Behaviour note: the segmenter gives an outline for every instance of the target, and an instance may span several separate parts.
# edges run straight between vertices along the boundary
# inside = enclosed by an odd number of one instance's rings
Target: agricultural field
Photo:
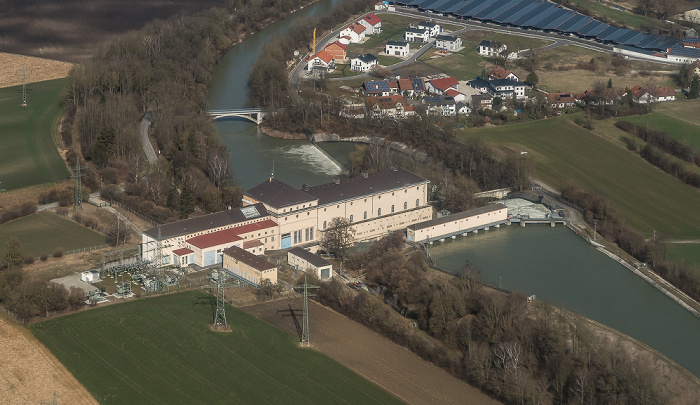
[[[56,248],[61,248],[65,251],[104,244],[107,242],[107,237],[62,217],[46,212],[40,212],[0,225],[0,258],[4,253],[5,246],[4,241],[12,237],[17,237],[22,245],[24,256],[30,256],[37,257],[43,254],[51,255]]]
[[[30,330],[73,374],[101,404],[147,403],[156,404],[179,403],[195,404],[228,403],[242,404],[247,403],[323,404],[334,403],[400,404],[396,398],[316,350],[299,348],[294,336],[228,305],[227,316],[232,332],[212,332],[209,327],[213,312],[211,295],[196,290],[184,293],[163,296],[104,307],[30,325]]]
[[[670,243],[666,245],[666,259],[674,261],[679,261],[683,260],[687,263],[697,265],[700,273],[700,243]]]
[[[698,112],[700,109],[700,103],[693,101],[666,103],[669,105],[659,105],[653,113],[639,116],[625,117],[619,120],[631,122],[654,130],[664,131],[672,137],[681,142],[694,146],[700,150],[700,119]]]
[[[62,78],[67,76],[73,65],[69,63],[27,56],[0,52],[0,88],[21,85],[23,78],[20,70],[24,68],[31,70],[25,79],[30,83]]]
[[[65,92],[66,79],[56,79],[27,85],[27,107],[22,107],[22,86],[17,86],[0,89],[0,128],[2,128],[3,143],[0,149],[0,181],[5,189],[13,189],[67,178],[69,174],[57,149],[52,135],[55,122],[61,111],[61,105]]]
[[[650,236],[654,229],[672,240],[700,239],[700,190],[684,184],[625,149],[620,143],[614,142],[575,125],[568,116],[513,125],[466,130],[459,136],[463,139],[470,137],[482,137],[489,142],[507,146],[518,151],[528,151],[527,157],[531,162],[534,176],[557,188],[564,180],[572,180],[586,189],[597,191],[615,204],[624,214],[628,222],[638,230]],[[620,133],[606,135],[612,138],[619,138],[623,131],[614,129]]]

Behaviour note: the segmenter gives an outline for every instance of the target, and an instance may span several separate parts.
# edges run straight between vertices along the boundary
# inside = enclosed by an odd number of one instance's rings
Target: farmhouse
[[[410,42],[416,42],[420,43],[427,42],[430,37],[429,32],[427,29],[412,28],[408,28],[405,33],[404,36],[405,41]]]
[[[373,118],[383,118],[387,117],[392,118],[403,118],[410,115],[414,115],[415,111],[413,107],[406,104],[404,97],[400,95],[390,95],[392,96],[376,97],[367,97],[366,101],[368,109],[371,113]]]
[[[260,285],[263,280],[267,279],[273,284],[277,284],[277,266],[260,257],[234,246],[223,251],[223,259],[222,268],[227,272],[255,286]]]
[[[309,273],[313,274],[321,280],[326,280],[332,278],[332,264],[321,257],[302,248],[298,247],[288,251],[287,256],[287,262],[298,269]]]
[[[358,23],[363,25],[366,29],[366,34],[371,35],[378,34],[382,32],[382,20],[378,16],[373,13],[368,15],[357,21]]]
[[[398,56],[406,56],[410,51],[410,44],[406,42],[392,41],[388,41],[385,47],[385,52],[387,55]]]
[[[317,53],[307,58],[307,71],[311,72],[315,70],[322,72],[332,72],[335,68],[335,64],[332,56],[328,51],[322,50]]]
[[[488,74],[489,80],[496,80],[507,79],[512,80],[519,81],[519,77],[511,71],[499,66],[496,66],[490,70]]]
[[[347,58],[347,45],[343,44],[339,41],[335,41],[324,48],[324,49],[332,58],[335,63],[342,63],[346,62]]]
[[[479,44],[479,49],[478,54],[484,57],[496,57],[500,55],[507,50],[507,45],[495,42],[484,40]]]
[[[364,54],[351,59],[351,70],[361,72],[369,72],[372,68],[374,66],[378,65],[378,59],[374,56],[370,54]]]
[[[439,24],[432,22],[422,21],[418,23],[418,29],[423,30],[427,30],[428,32],[429,37],[435,37],[442,33],[442,28]]]
[[[442,95],[448,90],[457,90],[459,84],[458,80],[453,77],[445,77],[447,78],[436,79],[432,80],[427,83],[427,87],[428,91],[435,94]]]
[[[676,95],[675,90],[671,87],[659,87],[651,90],[651,94],[655,102],[660,102],[673,101],[676,99]]]
[[[458,91],[450,89],[449,89],[444,92],[445,96],[452,97],[456,102],[460,102],[465,101],[466,97],[466,95]]]
[[[546,97],[552,108],[557,109],[567,108],[572,107],[576,105],[577,101],[573,94],[569,93],[547,93]]]
[[[435,47],[439,49],[454,52],[458,51],[462,44],[462,39],[458,37],[449,36],[445,35],[438,35],[436,38]]]
[[[428,242],[455,235],[461,235],[492,226],[499,226],[508,220],[507,208],[501,204],[495,204],[458,213],[412,225],[407,228],[407,236],[409,241],[416,242]]]
[[[364,42],[366,33],[366,27],[359,23],[353,23],[344,29],[339,33],[339,37],[347,36],[350,43],[360,43]]]

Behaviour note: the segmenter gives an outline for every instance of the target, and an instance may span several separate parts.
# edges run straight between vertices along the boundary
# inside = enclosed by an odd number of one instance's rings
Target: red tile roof
[[[573,104],[576,102],[576,98],[570,93],[547,93],[547,99],[548,99],[550,103],[558,103],[556,104],[562,103],[569,104],[569,103]]]
[[[332,55],[327,52],[328,51],[322,50],[313,55],[308,57],[306,61],[312,60],[317,57],[322,60],[326,63],[330,63],[333,59]]]
[[[460,92],[455,90],[449,89],[445,91],[445,95],[452,97],[455,97],[459,95],[463,95],[464,94]]]
[[[272,228],[278,226],[273,220],[265,220],[246,225],[210,233],[194,237],[186,240],[190,244],[199,248],[202,249],[243,240],[240,236],[241,235],[259,230]]]
[[[656,97],[667,97],[674,96],[676,95],[675,90],[671,87],[659,87],[661,88],[657,88],[653,89],[651,93]]]
[[[380,18],[376,15],[372,13],[364,17],[364,20],[371,24],[373,26],[374,26],[382,22],[381,18]]]
[[[497,66],[497,67],[492,68],[489,73],[489,77],[493,77],[495,79],[504,79],[508,77],[509,75],[513,73],[512,71],[505,69],[502,67]]]
[[[257,240],[253,240],[245,241],[243,244],[243,249],[247,249],[265,245],[263,243],[256,239]]]
[[[374,105],[378,105],[381,110],[394,109],[399,103],[405,106],[405,100],[403,96],[399,95],[393,95],[391,96],[371,97],[367,97],[366,100],[369,108],[373,108]]]
[[[366,27],[363,25],[358,23],[354,23],[350,25],[346,28],[350,28],[350,29],[358,34],[360,34],[366,30]]]
[[[193,252],[191,249],[187,248],[179,248],[181,249],[174,250],[173,253],[179,256],[181,256],[193,253]]]
[[[343,50],[347,50],[348,46],[339,42],[340,41],[336,41],[323,48],[325,49],[336,46],[342,49]]]
[[[402,91],[411,90],[413,90],[413,84],[411,80],[409,79],[399,79],[398,82],[399,89]]]
[[[430,83],[436,88],[442,91],[444,91],[453,86],[457,86],[458,84],[458,80],[453,77],[446,77],[448,78],[436,79],[432,80],[428,83]]]

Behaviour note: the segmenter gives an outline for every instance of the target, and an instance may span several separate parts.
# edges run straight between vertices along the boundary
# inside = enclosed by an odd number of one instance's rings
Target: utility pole
[[[304,276],[304,285],[294,287],[294,290],[301,292],[303,296],[303,308],[302,325],[302,329],[301,344],[303,345],[310,346],[309,329],[308,304],[308,297],[315,297],[315,294],[309,293],[309,289],[317,289],[321,287],[314,285],[310,285],[307,283],[306,274]]]
[[[597,227],[597,220],[594,220],[594,231],[593,240],[596,241]]]
[[[26,84],[28,79],[31,75],[31,70],[25,67],[23,67],[17,71],[22,81],[22,105],[23,107],[27,106],[26,99]]]
[[[225,310],[225,288],[238,285],[236,282],[232,283],[227,282],[227,277],[223,269],[218,270],[213,270],[210,277],[211,284],[204,287],[207,288],[216,289],[216,312],[215,312],[212,325],[214,330],[228,330],[229,328],[227,322]]]
[[[83,210],[82,203],[81,178],[83,175],[80,170],[87,167],[81,167],[80,163],[80,159],[78,157],[76,164],[74,168],[74,175],[70,176],[76,179],[74,197],[74,210]]]

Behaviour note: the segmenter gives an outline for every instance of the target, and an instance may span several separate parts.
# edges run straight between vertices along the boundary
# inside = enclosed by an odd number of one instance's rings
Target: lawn
[[[659,112],[653,112],[653,113],[639,116],[625,117],[620,120],[624,121],[628,121],[647,128],[666,132],[672,137],[681,142],[692,145],[700,150],[700,126],[686,121],[682,121],[675,117]],[[697,103],[695,107],[700,107]]]
[[[5,241],[11,237],[17,237],[22,245],[24,256],[30,256],[37,257],[43,254],[52,254],[56,248],[61,248],[65,251],[86,247],[101,245],[107,242],[107,237],[62,217],[46,212],[40,212],[0,225],[0,257],[4,256]]]
[[[535,176],[556,188],[564,180],[571,179],[586,189],[599,192],[615,204],[624,214],[628,222],[637,229],[649,235],[655,230],[674,240],[700,238],[700,190],[684,184],[625,149],[621,145],[598,136],[574,124],[568,116],[519,124],[487,128],[466,130],[461,134],[462,138],[480,136],[491,142],[507,145],[528,152]]]
[[[397,399],[328,357],[312,349],[300,348],[293,336],[235,308],[227,305],[227,319],[232,329],[231,333],[211,332],[208,325],[212,317],[211,295],[196,291],[164,296],[118,304],[46,321],[29,326],[32,331],[101,404],[143,403],[156,404],[181,403],[191,404],[200,403],[257,404],[266,403],[303,404],[356,403],[389,404],[400,403]],[[311,319],[311,337],[315,327]]]
[[[694,243],[675,243],[673,244],[666,244],[666,259],[673,261],[679,261],[684,260],[685,262],[695,264],[700,270],[700,244]]]
[[[351,70],[350,64],[338,64],[333,72],[324,76],[327,78],[332,78],[347,77],[356,76],[362,73]]]
[[[437,58],[424,60],[423,58],[427,55],[433,56],[432,52],[427,53],[420,58],[423,62],[443,72],[460,80],[471,80],[480,75],[486,64],[484,59],[478,53],[475,47],[465,47],[460,51],[451,55],[443,56]]]
[[[496,41],[507,45],[507,49],[511,52],[521,50],[538,48],[552,43],[553,41],[539,39],[493,32],[485,30],[470,30],[459,35],[462,37],[465,48],[469,41],[469,46],[475,49],[482,40]]]
[[[660,21],[640,15],[632,14],[628,12],[612,8],[597,2],[595,2],[588,0],[572,0],[573,3],[590,11],[590,13],[585,13],[583,14],[605,17],[611,20],[638,30],[654,27],[663,26]]]
[[[348,49],[348,56],[352,57],[363,54],[371,53],[377,56],[384,52],[384,46],[387,40],[403,41],[405,29],[412,23],[417,23],[421,20],[406,17],[394,14],[381,14],[380,17],[382,20],[382,32],[379,34],[368,36],[366,41],[362,44],[349,44]]]
[[[0,154],[0,176],[1,188],[12,189],[43,183],[68,177],[68,172],[56,148],[52,133],[54,122],[60,113],[66,80],[58,79],[35,83],[27,84],[27,106],[22,108],[22,86],[17,86],[0,89],[0,126],[3,138]]]

